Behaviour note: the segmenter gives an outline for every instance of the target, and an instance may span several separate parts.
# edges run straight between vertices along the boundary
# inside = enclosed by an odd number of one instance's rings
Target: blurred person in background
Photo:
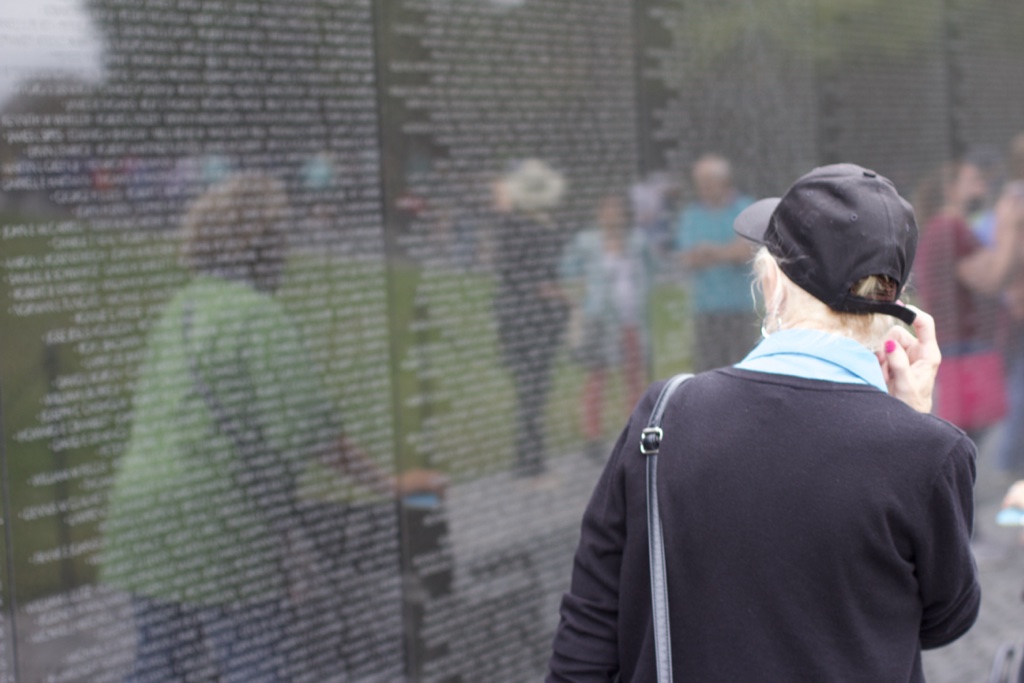
[[[737,215],[751,203],[751,199],[735,190],[730,162],[719,155],[709,154],[699,158],[694,165],[692,174],[697,200],[685,208],[679,219],[675,240],[679,262],[691,277],[689,290],[694,330],[693,368],[698,372],[735,363],[749,351],[755,338],[756,323],[751,304],[749,261],[752,255],[751,247],[735,235],[731,227]]]
[[[658,474],[671,633],[670,666],[679,681],[898,681],[924,683],[922,650],[943,646],[964,635],[978,616],[981,593],[971,547],[976,447],[961,431],[928,414],[940,359],[932,317],[899,301],[914,262],[918,232],[912,209],[887,179],[861,166],[842,164],[818,168],[797,180],[782,198],[760,200],[738,216],[735,231],[761,246],[753,265],[765,303],[765,340],[737,365],[701,373],[682,383],[665,405]],[[563,598],[547,683],[656,680],[648,527],[646,462],[640,451],[641,438],[664,382],[650,387],[622,433],[585,512],[569,591]],[[913,324],[915,335],[894,323]]]
[[[560,268],[564,289],[577,292],[578,329],[573,331],[577,339],[571,340],[573,356],[587,371],[581,405],[581,431],[585,441],[585,453],[593,460],[603,460],[605,455],[603,414],[605,394],[612,370],[621,369],[625,393],[624,414],[628,415],[639,399],[646,385],[648,298],[654,264],[645,234],[639,228],[631,228],[626,209],[626,198],[619,194],[610,194],[601,199],[597,213],[597,227],[580,232],[566,249]]]
[[[300,583],[316,570],[307,566],[311,541],[304,529],[296,482],[307,468],[323,463],[339,470],[350,484],[386,498],[397,492],[440,491],[443,481],[434,473],[416,470],[391,478],[345,437],[340,419],[292,321],[273,296],[284,275],[288,202],[281,182],[263,175],[236,175],[213,186],[193,203],[185,218],[181,260],[193,278],[172,297],[151,329],[134,396],[132,429],[110,493],[101,558],[101,580],[132,595],[137,631],[136,659],[127,681],[211,680],[252,683],[292,680],[288,645]]]
[[[985,200],[976,202],[980,209],[973,212],[969,217],[972,230],[984,246],[991,247],[995,245],[996,223],[996,208],[1010,186],[1021,177],[1021,170],[1014,167],[1015,147],[1018,147],[1015,154],[1024,154],[1024,133],[1011,140],[1009,147],[1009,154],[1005,155],[996,147],[988,145],[980,145],[968,151],[965,157],[967,162],[975,166],[980,170],[987,189]]]
[[[557,273],[566,236],[551,212],[561,204],[565,188],[565,178],[542,159],[528,159],[517,163],[493,187],[499,218],[495,264],[499,280],[494,304],[501,358],[513,378],[517,413],[515,436],[515,472],[517,476],[535,478],[546,473],[546,408],[551,386],[553,365],[568,319],[570,306]]]
[[[630,189],[630,196],[635,228],[643,234],[645,240],[658,258],[668,255],[673,247],[676,218],[678,214],[679,184],[672,176],[663,172],[654,172],[644,179],[635,183]]]
[[[982,245],[988,247],[993,246],[995,237],[995,213],[994,208],[1003,188],[1005,177],[1005,165],[1003,156],[998,148],[991,145],[984,144],[972,147],[965,153],[964,160],[978,169],[986,189],[984,196],[972,203],[971,211],[967,218],[972,230]]]
[[[1005,231],[1017,237],[1013,264],[1002,299],[1008,317],[1008,331],[1006,338],[1008,413],[1002,438],[997,453],[997,466],[1014,478],[1024,477],[1024,239],[1019,238],[1024,229],[1024,132],[1014,137],[1010,145],[1007,179],[993,214],[994,231],[999,234]],[[1007,243],[1013,242],[1010,238],[1004,238]],[[1013,249],[1009,245],[1001,248]]]
[[[984,176],[975,164],[962,160],[944,163],[922,181],[917,190],[914,203],[923,225],[918,261],[915,270],[915,284],[922,303],[935,317],[938,343],[947,362],[938,379],[936,413],[966,429],[977,442],[1005,412],[1005,385],[1001,363],[996,365],[995,342],[1000,313],[1000,295],[1016,264],[1017,231],[1008,216],[1009,204],[1000,200],[992,248],[984,247],[969,225],[969,216],[984,204],[987,192]],[[969,362],[976,370],[985,364],[984,379],[978,373],[960,372]],[[988,386],[973,386],[976,381]]]

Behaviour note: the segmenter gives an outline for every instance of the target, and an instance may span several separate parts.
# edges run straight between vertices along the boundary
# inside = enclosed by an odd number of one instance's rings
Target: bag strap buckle
[[[642,430],[640,445],[640,450],[643,455],[657,455],[659,451],[661,441],[663,437],[663,432],[661,427],[648,427]]]

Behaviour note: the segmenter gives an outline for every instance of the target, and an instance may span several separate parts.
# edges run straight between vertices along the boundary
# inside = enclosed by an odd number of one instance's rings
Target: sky
[[[101,36],[83,9],[83,0],[1,0],[0,5],[0,107],[15,91],[18,83],[39,76],[69,76],[97,82],[102,78],[101,52],[102,48]]]
[[[83,7],[85,0],[0,0],[0,108],[16,90],[18,84],[32,78],[42,76],[69,76],[89,81],[102,80],[102,37]],[[522,5],[526,0],[483,0],[499,7],[512,8]]]

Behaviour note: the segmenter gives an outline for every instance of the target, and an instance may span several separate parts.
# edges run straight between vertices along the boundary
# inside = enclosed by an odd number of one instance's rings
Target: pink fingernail
[[[886,353],[892,353],[896,350],[896,345],[895,341],[891,340],[887,340],[884,346]]]

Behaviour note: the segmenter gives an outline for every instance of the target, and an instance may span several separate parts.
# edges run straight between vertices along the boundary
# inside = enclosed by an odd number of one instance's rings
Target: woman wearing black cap
[[[820,168],[800,178],[782,198],[756,202],[736,219],[737,232],[763,246],[754,262],[766,304],[763,342],[738,365],[702,373],[682,384],[666,405],[658,474],[671,630],[671,669],[678,681],[924,681],[920,650],[946,645],[966,632],[976,617],[981,596],[970,548],[975,446],[959,429],[928,414],[939,355],[931,317],[898,301],[914,260],[918,232],[912,210],[887,179],[860,167],[846,164]],[[646,394],[619,439],[585,514],[570,590],[564,597],[547,681],[656,681],[649,570],[644,457],[638,445],[662,382]],[[895,318],[912,324],[916,335],[893,325]]]

